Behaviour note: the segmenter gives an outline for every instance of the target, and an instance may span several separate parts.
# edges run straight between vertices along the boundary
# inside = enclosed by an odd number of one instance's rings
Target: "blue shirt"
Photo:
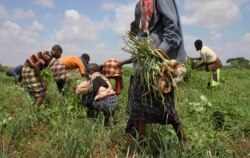
[[[17,79],[19,75],[20,76],[22,71],[22,67],[24,66],[20,65],[16,67],[11,70],[11,72],[13,75],[15,79]]]

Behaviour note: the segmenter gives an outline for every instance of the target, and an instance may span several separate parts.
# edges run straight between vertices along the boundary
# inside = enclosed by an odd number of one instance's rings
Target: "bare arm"
[[[40,64],[42,63],[37,62],[37,63],[33,65],[33,67],[35,71],[35,73],[38,77],[40,82],[42,82],[42,78],[40,68]]]
[[[120,66],[122,66],[126,64],[130,64],[133,63],[133,58],[131,58],[120,62]]]
[[[198,65],[193,67],[193,69],[195,69],[205,65],[205,63],[202,63],[198,64]]]
[[[201,60],[201,57],[196,57],[198,58],[189,58],[192,60]]]

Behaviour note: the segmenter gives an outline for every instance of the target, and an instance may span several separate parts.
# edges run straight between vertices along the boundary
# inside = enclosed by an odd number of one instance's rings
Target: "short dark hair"
[[[203,44],[203,42],[199,39],[198,39],[194,42],[195,46],[197,46],[201,47]]]
[[[6,75],[9,76],[13,76],[13,74],[11,70],[7,70],[9,71],[6,71]]]
[[[81,55],[81,58],[85,59],[88,63],[90,60],[90,56],[86,53],[85,53]]]
[[[89,70],[93,71],[94,72],[100,72],[100,68],[98,64],[94,63],[90,63],[92,64],[89,64]]]
[[[59,45],[55,45],[52,47],[52,51],[63,51],[61,46]]]

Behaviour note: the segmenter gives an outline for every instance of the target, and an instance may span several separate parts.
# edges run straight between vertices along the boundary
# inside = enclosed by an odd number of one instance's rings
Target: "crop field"
[[[162,126],[157,124],[147,125],[146,146],[143,152],[138,153],[138,141],[127,136],[124,131],[127,119],[126,110],[128,94],[129,79],[132,72],[131,68],[125,67],[124,72],[124,87],[120,96],[119,95],[120,108],[116,111],[114,119],[109,127],[103,127],[103,114],[95,119],[87,118],[86,113],[86,107],[80,103],[80,96],[75,95],[74,88],[77,76],[72,78],[73,83],[72,86],[65,96],[59,94],[55,83],[49,74],[46,79],[49,85],[46,100],[40,108],[33,106],[33,101],[20,85],[14,85],[13,78],[7,77],[4,73],[0,73],[0,157],[26,157],[30,158],[39,157],[50,158],[65,157],[69,158],[78,157],[96,158],[131,157],[178,157],[207,158],[250,157],[250,69],[244,69],[241,70],[232,68],[221,70],[221,84],[217,87],[213,89],[208,89],[207,84],[209,76],[209,72],[189,70],[188,77],[175,92],[176,105],[181,119],[182,125],[188,137],[188,149],[182,148],[179,144],[175,133],[171,125]]]

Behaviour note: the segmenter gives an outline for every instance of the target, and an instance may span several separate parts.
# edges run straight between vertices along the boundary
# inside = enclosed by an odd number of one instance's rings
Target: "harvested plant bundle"
[[[131,54],[132,56],[133,61],[135,61],[138,65],[138,71],[140,75],[141,80],[143,87],[143,95],[153,92],[154,95],[163,97],[162,92],[168,93],[166,91],[166,89],[169,93],[171,86],[173,82],[172,74],[173,70],[172,69],[169,65],[169,59],[165,53],[161,50],[159,49],[155,49],[155,48],[152,42],[149,38],[142,38],[130,37],[129,39],[125,39],[125,42],[126,46],[122,49],[125,51]]]

